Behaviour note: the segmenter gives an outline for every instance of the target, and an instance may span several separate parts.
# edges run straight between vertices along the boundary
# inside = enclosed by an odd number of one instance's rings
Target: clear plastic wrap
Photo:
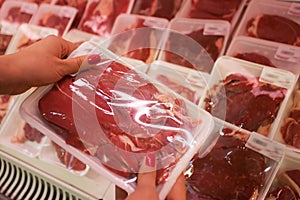
[[[156,158],[157,181],[159,196],[164,199],[179,175],[199,148],[204,145],[213,125],[212,117],[208,113],[147,76],[146,74],[136,71],[129,64],[124,62],[113,54],[96,46],[89,54],[99,54],[102,61],[92,68],[82,71],[75,76],[68,76],[53,85],[39,89],[23,102],[21,110],[22,115],[30,124],[38,129],[63,148],[125,190],[130,193],[135,189],[136,174],[140,172],[140,165],[149,153]],[[72,55],[81,55],[76,52]],[[82,46],[91,44],[85,43]]]
[[[272,138],[279,128],[279,123],[282,118],[282,114],[295,85],[298,76],[288,71],[278,69],[264,66],[234,58],[228,57],[221,57],[215,64],[214,68],[209,81],[206,93],[201,100],[201,106],[218,118],[234,124],[250,131],[255,131],[268,137]]]
[[[212,134],[215,138],[214,146],[204,154],[200,151],[191,162],[189,167],[185,173],[187,186],[187,199],[191,200],[214,199],[225,200],[232,199],[255,200],[263,200],[278,169],[284,154],[284,146],[278,143],[272,141],[258,134],[246,131],[227,123],[217,120]]]

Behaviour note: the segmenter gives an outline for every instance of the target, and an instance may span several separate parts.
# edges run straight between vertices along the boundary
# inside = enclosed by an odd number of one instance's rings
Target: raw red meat
[[[59,15],[50,12],[46,14],[45,14],[41,20],[40,18],[38,25],[46,27],[54,28],[58,30],[59,37],[60,36],[62,36],[70,20],[70,18],[62,16],[61,18]]]
[[[248,61],[264,65],[276,68],[276,66],[266,57],[260,54],[253,52],[247,52],[245,53],[238,53],[234,55],[234,57]]]
[[[13,23],[17,23],[21,24],[22,23],[28,23],[30,20],[32,16],[32,14],[30,13],[23,12],[21,11],[21,7],[12,7],[8,12],[7,16],[5,17],[5,21],[6,20]]]
[[[117,62],[108,62],[108,66],[103,66],[92,68],[78,75],[76,81],[74,77],[66,77],[60,81],[47,93],[39,100],[39,109],[42,116],[55,127],[58,134],[69,144],[99,159],[106,166],[114,172],[127,177],[132,177],[139,169],[140,153],[155,152],[162,150],[159,155],[163,157],[167,155],[172,157],[172,162],[166,167],[164,163],[158,163],[158,169],[163,168],[158,172],[163,174],[157,177],[159,181],[163,181],[160,177],[166,177],[169,172],[170,166],[180,158],[187,149],[186,145],[179,141],[178,137],[184,140],[184,135],[181,130],[187,130],[192,131],[196,124],[201,122],[192,122],[188,116],[185,104],[182,100],[166,94],[161,93],[158,88],[131,69]]]
[[[189,17],[193,18],[208,19],[222,19],[226,20],[231,21],[233,17],[237,11],[242,1],[243,0],[221,0],[223,1],[217,0],[191,0],[192,7],[190,13],[189,12]]]
[[[57,155],[57,156],[61,162],[65,165],[68,170],[75,171],[83,171],[85,170],[87,166],[71,154],[68,152],[63,148],[62,148],[53,142],[52,143],[55,148]]]
[[[185,58],[191,58],[195,60],[199,59],[208,53],[213,61],[217,59],[222,49],[224,41],[224,36],[216,35],[203,35],[203,29],[199,29],[191,32],[185,35],[196,41],[200,45],[194,46],[196,45],[184,45],[188,44],[185,37],[178,37],[178,34],[171,32],[168,42],[167,46],[167,50],[172,49],[177,50],[175,49],[180,48],[180,55],[174,54],[178,52],[174,52],[166,51],[165,60],[172,63],[188,67],[193,68],[206,72],[210,72],[210,66],[204,66],[204,68],[197,66],[196,67],[194,63],[190,63],[190,59],[188,60]]]
[[[105,36],[110,34],[113,24],[116,18],[119,14],[124,13],[127,11],[130,0],[95,0],[90,2],[85,9],[85,13],[81,22],[80,28],[83,32],[84,31],[102,36]]]
[[[137,18],[135,23],[129,28],[123,31],[127,31],[129,32],[123,33],[122,33],[112,38],[111,44],[110,44],[109,48],[110,50],[118,55],[120,55],[132,58],[143,61],[147,63],[152,61],[155,53],[157,49],[151,48],[150,49],[152,43],[154,47],[158,43],[157,39],[154,34],[155,34],[154,30],[149,27],[147,29],[143,29],[138,31],[130,31],[139,28],[144,28],[148,26],[144,25],[145,20],[143,19]]]
[[[253,77],[240,74],[230,74],[218,84],[214,86],[209,90],[205,99],[205,109],[213,115],[250,131],[255,131],[267,136],[269,133],[269,129],[276,117],[281,104],[285,97],[286,89],[272,85],[263,82],[259,82],[257,77]]]
[[[182,1],[183,0],[155,0],[151,1],[145,0],[136,0],[132,10],[133,15],[134,14],[139,14],[148,16],[152,16],[164,18],[170,20],[174,17],[181,5]]]
[[[286,186],[280,186],[276,188],[272,191],[270,192],[266,198],[266,200],[299,200],[299,198],[295,193],[289,186],[285,185]]]
[[[12,35],[2,34],[0,34],[0,55],[4,55],[12,38]]]
[[[267,40],[284,43],[297,46],[300,46],[300,25],[296,22],[292,20],[281,16],[275,15],[261,14],[263,15],[258,15],[257,17],[250,19],[246,27],[249,36],[255,37]]]
[[[78,27],[79,24],[81,19],[83,16],[88,0],[57,0],[55,4],[57,5],[66,6],[70,6],[76,8],[78,11],[74,20],[71,27],[75,28]]]
[[[284,124],[281,128],[281,131],[282,137],[285,143],[292,146],[297,147],[295,148],[300,148],[300,134],[299,129],[300,131],[300,108],[298,104],[299,104],[300,90],[298,90],[295,95],[294,102],[294,104],[290,111],[289,117],[285,119],[285,123]]]
[[[5,116],[6,115],[10,100],[11,100],[11,96],[7,95],[0,95],[0,125],[2,121]]]
[[[26,0],[26,2],[33,2],[38,4],[39,5],[43,3],[45,3],[50,4],[52,0]]]
[[[187,187],[187,199],[190,200],[230,200],[228,199],[245,200],[256,199],[262,187],[265,178],[267,166],[265,157],[258,153],[250,149],[245,146],[246,142],[242,133],[227,128],[224,130],[220,130],[220,136],[217,142],[211,151],[203,158],[196,157],[192,162],[192,175],[186,179]]]

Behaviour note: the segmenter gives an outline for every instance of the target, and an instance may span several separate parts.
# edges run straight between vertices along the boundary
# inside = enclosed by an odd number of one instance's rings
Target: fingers
[[[86,56],[80,56],[78,57],[70,58],[62,60],[61,59],[62,64],[61,64],[59,69],[59,73],[61,76],[62,77],[69,74],[75,73],[80,69],[86,58]]]
[[[72,50],[73,51],[80,46],[81,43],[73,43],[62,38],[57,38],[59,41],[61,48],[61,58],[64,58],[71,54]]]
[[[166,199],[169,200],[186,200],[186,193],[185,178],[183,174],[183,172],[177,179],[175,183],[171,189]]]
[[[153,153],[148,153],[144,161],[144,164],[143,162],[140,169],[140,173],[138,175],[138,186],[156,187],[156,159]]]

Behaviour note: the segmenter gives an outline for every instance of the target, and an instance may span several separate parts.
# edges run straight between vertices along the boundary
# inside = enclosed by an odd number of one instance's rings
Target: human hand
[[[58,37],[51,35],[23,49],[16,53],[2,56],[0,58],[0,93],[5,94],[18,94],[23,92],[32,87],[36,87],[45,85],[56,82],[64,76],[68,74],[77,72],[79,69],[85,57],[83,56],[74,58],[64,59],[74,50],[79,46],[79,44],[75,44]]]

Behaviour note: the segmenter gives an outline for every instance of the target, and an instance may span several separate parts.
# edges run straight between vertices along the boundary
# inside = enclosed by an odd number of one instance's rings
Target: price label
[[[216,35],[225,36],[228,31],[228,26],[227,26],[224,24],[219,24],[207,23],[206,25],[205,23],[203,35]]]
[[[36,10],[37,6],[35,4],[27,3],[23,3],[20,9],[20,12],[23,13],[34,14]]]
[[[288,13],[289,15],[300,16],[300,4],[298,3],[292,3],[288,11]]]
[[[263,136],[259,135],[256,133],[252,133],[247,141],[246,145],[245,146],[264,155],[265,156],[278,161],[281,159],[284,153],[284,145],[278,143],[271,140],[270,139]]]
[[[283,46],[279,46],[275,54],[275,59],[291,62],[298,63],[300,63],[300,48],[289,46],[281,45]]]
[[[291,77],[291,73],[287,71],[275,69],[270,67],[267,67],[263,68],[259,81],[262,82],[268,83],[274,85],[285,88],[289,88],[291,87],[293,83],[293,79]]]

